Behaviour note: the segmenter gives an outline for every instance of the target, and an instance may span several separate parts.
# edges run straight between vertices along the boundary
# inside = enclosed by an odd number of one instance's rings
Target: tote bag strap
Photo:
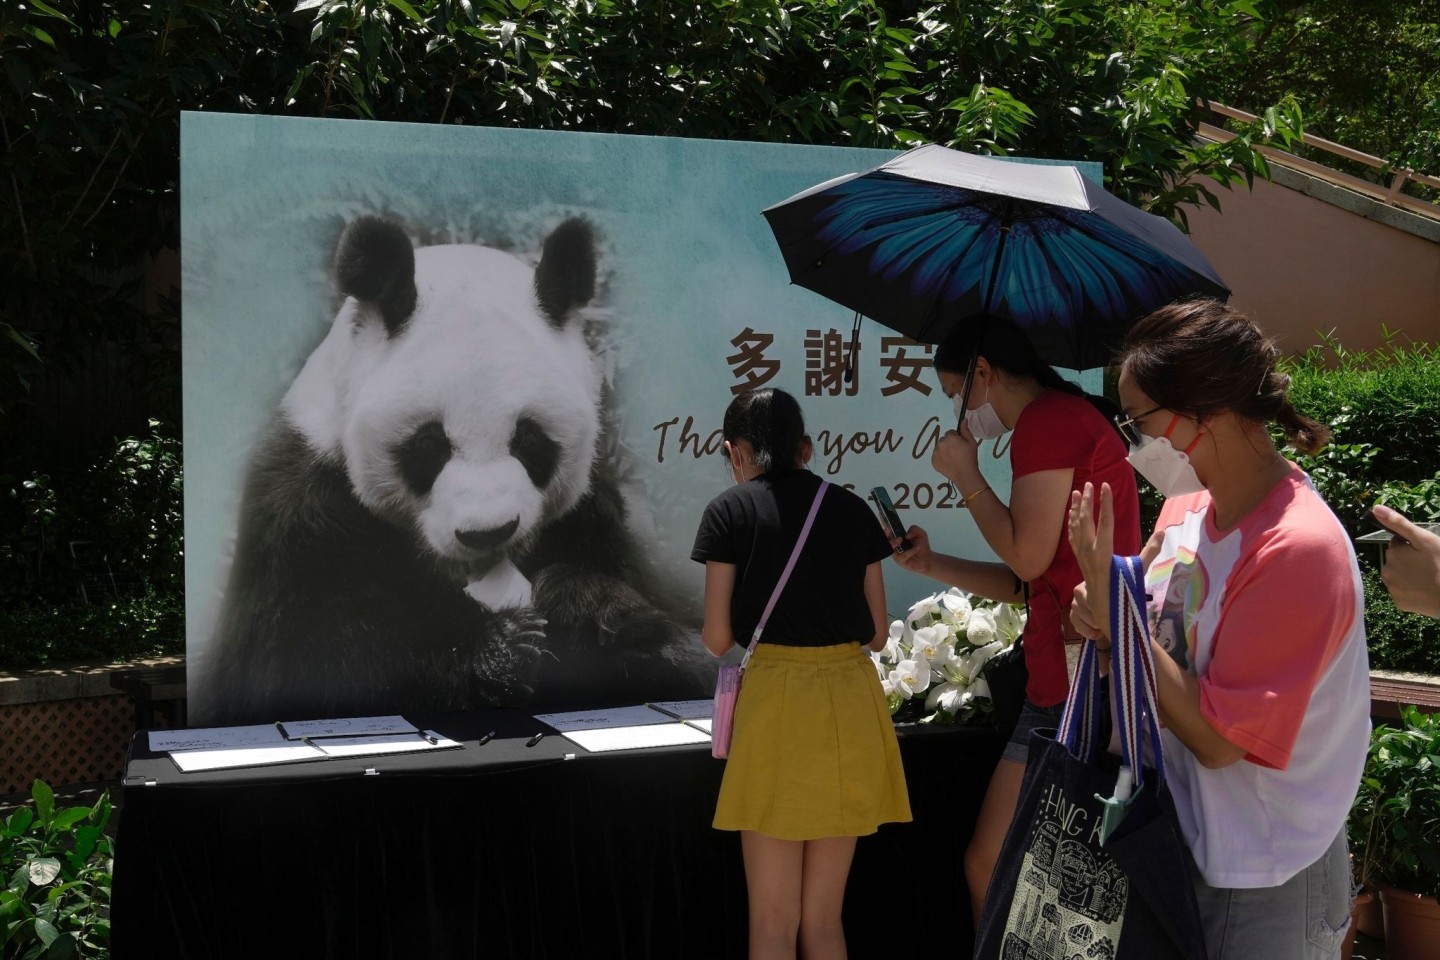
[[[1144,784],[1143,740],[1148,733],[1155,770],[1162,782],[1166,776],[1159,728],[1154,656],[1143,601],[1143,567],[1140,557],[1112,557],[1111,583],[1112,663],[1111,677],[1122,753],[1122,774],[1116,790],[1116,800],[1128,799],[1131,780],[1136,788]]]
[[[740,666],[742,670],[746,667],[758,644],[772,611],[788,580],[810,532],[822,500],[829,486],[829,482],[822,479],[796,543],[752,635],[752,639]]]
[[[1093,641],[1086,639],[1083,644],[1060,723],[1057,739],[1068,749],[1072,756],[1088,764],[1093,764],[1101,746],[1099,740],[1100,722],[1103,709],[1102,682],[1099,671],[1097,650]]]

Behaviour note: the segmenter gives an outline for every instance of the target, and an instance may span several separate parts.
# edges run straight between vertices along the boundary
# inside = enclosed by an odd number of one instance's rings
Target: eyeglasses
[[[1139,421],[1148,416],[1163,409],[1163,406],[1156,406],[1155,408],[1133,416],[1126,416],[1122,413],[1114,416],[1114,424],[1126,441],[1132,446],[1142,445],[1143,437],[1138,425]]]

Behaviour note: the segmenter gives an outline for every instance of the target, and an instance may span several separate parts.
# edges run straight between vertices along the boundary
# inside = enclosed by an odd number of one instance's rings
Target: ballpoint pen
[[[476,746],[483,746],[496,736],[496,732],[492,730],[479,739]]]
[[[539,743],[545,735],[543,731],[537,733],[526,742],[526,747],[532,747]]]

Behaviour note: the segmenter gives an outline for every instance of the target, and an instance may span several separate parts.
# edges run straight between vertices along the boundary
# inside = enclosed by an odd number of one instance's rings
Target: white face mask
[[[1127,460],[1137,472],[1153,486],[1163,496],[1167,498],[1200,492],[1205,489],[1186,453],[1173,448],[1168,437],[1153,437],[1145,436],[1139,446],[1131,446]]]
[[[963,396],[958,393],[953,396],[953,404],[957,418],[963,419],[972,437],[977,441],[1001,437],[1009,431],[988,399],[988,383],[986,393],[986,400],[979,408],[972,410],[965,410]]]

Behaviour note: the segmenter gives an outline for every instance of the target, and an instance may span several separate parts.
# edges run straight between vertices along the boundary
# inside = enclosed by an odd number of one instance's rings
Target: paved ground
[[[1360,933],[1357,937],[1352,960],[1386,960],[1383,941],[1377,941]]]

